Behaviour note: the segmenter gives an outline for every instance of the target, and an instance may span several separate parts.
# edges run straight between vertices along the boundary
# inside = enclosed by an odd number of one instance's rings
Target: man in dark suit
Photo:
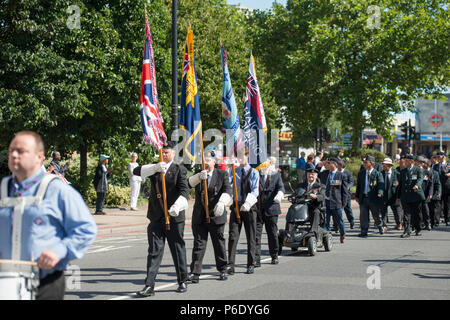
[[[348,221],[350,225],[350,229],[354,229],[354,217],[353,212],[351,206],[351,194],[350,189],[353,187],[354,183],[353,173],[349,171],[345,170],[346,164],[345,160],[340,160],[338,164],[338,170],[344,174],[346,180],[347,186],[347,203],[345,204],[344,211],[346,215]]]
[[[244,154],[240,160],[240,166],[235,169],[236,177],[236,188],[237,188],[240,222],[237,219],[234,199],[231,208],[229,227],[228,256],[228,274],[233,275],[235,271],[235,262],[236,252],[242,226],[244,226],[247,242],[247,274],[253,274],[255,265],[256,235],[257,205],[259,190],[259,175],[258,171],[250,166],[248,161],[249,155],[249,151],[246,145],[244,149]],[[234,184],[232,175],[230,175],[230,185]]]
[[[399,187],[397,197],[397,201],[401,201],[404,212],[404,232],[401,237],[404,238],[410,237],[411,231],[411,224],[413,225],[417,236],[421,235],[420,216],[421,206],[421,202],[425,200],[425,196],[422,188],[423,176],[423,171],[420,167],[414,166],[414,156],[410,154],[405,156],[405,168],[400,172]]]
[[[432,168],[433,159],[437,163],[437,159],[433,155],[432,159],[425,164],[425,168],[428,168],[432,176],[433,188],[433,195],[429,204],[430,216],[431,224],[431,228],[435,228],[439,226],[442,207],[441,208],[442,188],[441,183],[438,172]]]
[[[311,164],[306,164],[306,176],[307,178],[305,182],[301,183],[297,186],[297,190],[302,189],[306,190],[306,196],[314,200],[308,203],[308,214],[310,218],[311,226],[310,230],[316,234],[316,238],[318,237],[319,227],[322,224],[323,216],[322,210],[325,199],[325,185],[321,184],[318,176],[319,170]]]
[[[400,172],[393,169],[393,161],[389,158],[385,158],[382,163],[383,167],[382,175],[383,175],[385,184],[385,188],[383,194],[383,201],[382,218],[383,228],[387,228],[387,222],[388,208],[390,207],[394,215],[397,230],[401,230],[403,221],[403,212],[399,202],[397,204],[397,192],[399,184],[399,176]],[[384,232],[386,229],[383,229]]]
[[[355,195],[360,207],[360,218],[361,230],[360,237],[367,237],[369,226],[369,211],[370,211],[375,222],[375,225],[378,229],[380,234],[384,234],[384,230],[382,226],[381,215],[383,204],[384,182],[382,174],[374,168],[375,160],[374,156],[367,156],[363,163],[365,169],[358,173],[356,193]]]
[[[417,156],[416,161],[416,166],[422,168],[424,174],[424,178],[422,183],[422,187],[425,196],[425,200],[421,204],[421,226],[426,230],[431,231],[431,217],[429,208],[429,204],[433,196],[434,190],[434,186],[432,174],[429,169],[426,163],[429,160],[422,156]],[[433,171],[435,170],[430,170]]]
[[[169,141],[163,146],[163,161],[159,163],[139,166],[133,170],[133,174],[144,178],[149,176],[151,183],[151,193],[149,199],[147,215],[150,221],[147,231],[148,237],[147,276],[145,280],[145,287],[136,293],[141,296],[153,296],[155,281],[164,253],[165,240],[167,239],[176,270],[178,285],[177,292],[187,292],[186,282],[188,278],[185,243],[183,238],[185,222],[185,211],[188,207],[188,200],[189,188],[186,176],[186,169],[182,166],[174,162],[175,150],[175,142]],[[165,182],[166,188],[168,213],[170,216],[170,230],[166,230],[165,217],[163,203],[161,172],[165,172]]]
[[[338,226],[340,235],[340,242],[344,244],[345,234],[345,225],[342,216],[342,211],[348,201],[347,184],[346,179],[343,173],[337,170],[338,159],[334,157],[327,159],[325,166],[327,170],[324,171],[323,175],[325,182],[325,187],[326,220],[324,228],[325,230],[330,231],[330,220],[332,216]]]
[[[202,268],[202,262],[206,251],[206,247],[209,233],[212,241],[217,269],[220,273],[219,280],[227,280],[226,272],[227,264],[226,250],[224,234],[225,225],[227,221],[226,208],[231,202],[232,189],[230,185],[228,172],[215,168],[216,159],[213,151],[205,156],[205,160],[206,170],[199,172],[188,179],[190,188],[195,188],[195,201],[192,218],[192,227],[194,239],[194,244],[192,254],[192,261],[190,267],[189,281],[193,283],[198,283]],[[203,180],[207,180],[208,204],[211,222],[207,223],[204,199],[204,185]]]
[[[260,265],[262,229],[264,223],[268,238],[269,253],[271,257],[271,264],[278,264],[278,250],[279,246],[277,233],[278,229],[277,225],[278,219],[278,215],[281,214],[281,209],[280,205],[284,196],[285,190],[280,173],[275,169],[276,158],[270,156],[269,161],[269,167],[260,169],[260,172],[258,206],[258,216],[256,226],[256,243],[255,256],[256,258],[255,267],[259,267]]]
[[[437,153],[438,159],[438,163],[434,165],[433,169],[438,171],[440,179],[442,190],[442,200],[441,204],[443,211],[444,220],[447,226],[450,225],[449,217],[450,203],[450,167],[446,161],[446,157],[444,152],[441,151]]]

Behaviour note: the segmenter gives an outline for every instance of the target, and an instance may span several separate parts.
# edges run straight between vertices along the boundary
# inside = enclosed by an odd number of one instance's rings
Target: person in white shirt
[[[131,161],[128,166],[128,170],[130,177],[130,181],[129,179],[131,192],[130,199],[130,210],[135,211],[137,211],[137,201],[139,196],[141,184],[143,180],[141,176],[137,176],[133,174],[133,170],[140,165],[137,162],[138,155],[134,152],[131,157]]]

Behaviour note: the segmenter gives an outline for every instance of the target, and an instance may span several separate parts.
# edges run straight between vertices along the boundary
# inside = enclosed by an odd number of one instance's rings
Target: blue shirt
[[[306,162],[304,158],[301,157],[297,160],[296,169],[300,169],[305,170],[306,164]]]
[[[247,194],[243,195],[244,199],[241,199],[241,182],[243,174],[243,170],[244,172],[244,177],[248,174],[248,170],[250,170],[250,165],[246,165],[245,167],[239,167],[235,168],[236,178],[237,191],[238,195],[238,200],[239,202],[243,202],[246,200]],[[250,187],[249,193],[251,193],[257,198],[259,194],[259,174],[257,170],[253,169],[248,178],[248,180]],[[233,175],[231,171],[230,176],[230,184],[233,185]]]
[[[32,256],[34,261],[38,261],[43,251],[49,249],[55,252],[60,260],[53,270],[39,270],[41,279],[57,270],[65,270],[71,260],[80,259],[94,240],[97,233],[97,226],[89,210],[81,196],[72,186],[65,184],[61,179],[55,179],[50,182],[44,198],[39,206],[34,205],[25,207],[22,220],[21,249],[21,260],[30,260]],[[2,207],[0,211],[0,259],[12,259],[12,207]],[[36,183],[23,193],[23,197],[36,195],[40,183]],[[8,184],[8,196],[13,198],[13,185],[20,186],[13,175]],[[43,172],[38,171],[36,174],[23,181],[22,186]]]

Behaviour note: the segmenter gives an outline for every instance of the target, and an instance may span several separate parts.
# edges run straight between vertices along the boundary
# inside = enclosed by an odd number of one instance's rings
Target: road
[[[209,242],[199,284],[189,284],[187,293],[179,294],[175,292],[177,286],[175,271],[167,244],[165,250],[164,258],[157,279],[155,296],[144,299],[159,300],[175,300],[179,299],[200,300],[225,300],[234,299],[257,300],[272,300],[339,299],[350,300],[395,299],[450,299],[450,227],[442,226],[432,231],[424,231],[421,237],[412,236],[408,239],[400,239],[401,231],[393,230],[393,224],[386,234],[380,235],[372,228],[368,238],[364,239],[357,237],[359,230],[359,220],[354,229],[350,230],[347,222],[347,238],[344,244],[339,243],[339,236],[335,234],[333,250],[329,252],[319,249],[317,255],[312,257],[300,252],[292,253],[287,247],[283,252],[277,265],[271,265],[267,245],[267,238],[264,230],[262,244],[262,266],[251,275],[245,274],[246,266],[246,247],[244,229],[241,234],[241,241],[238,247],[236,273],[226,281],[218,281],[214,261],[212,246]],[[74,266],[66,273],[67,287],[65,299],[127,300],[137,298],[135,292],[143,287],[145,275],[147,240],[145,233],[98,238],[83,259],[72,262]],[[187,226],[185,230],[188,263],[190,263],[193,243],[191,227]],[[279,228],[284,227],[284,217],[279,217]],[[357,208],[354,216],[360,216]],[[224,235],[228,236],[227,228]]]

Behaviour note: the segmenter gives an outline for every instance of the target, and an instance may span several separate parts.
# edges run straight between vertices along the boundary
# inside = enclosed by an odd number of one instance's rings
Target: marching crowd
[[[169,141],[162,147],[162,162],[138,166],[134,153],[128,170],[136,183],[148,178],[151,184],[147,215],[150,221],[147,231],[148,247],[145,286],[136,295],[146,297],[155,295],[155,282],[164,253],[165,242],[167,241],[176,271],[178,285],[177,292],[187,292],[187,283],[199,283],[209,234],[212,243],[219,280],[225,281],[235,273],[236,253],[242,227],[245,231],[247,247],[246,274],[252,274],[261,264],[261,239],[264,226],[267,234],[271,264],[278,264],[279,241],[277,224],[285,191],[280,172],[276,167],[276,158],[270,157],[263,168],[256,170],[249,163],[249,151],[246,146],[237,163],[219,167],[214,150],[205,153],[205,169],[187,178],[186,167],[175,162],[175,142]],[[35,260],[40,269],[40,283],[37,297],[41,299],[62,299],[64,295],[64,271],[70,260],[81,258],[94,239],[97,231],[92,215],[78,192],[60,179],[52,179],[43,166],[45,152],[42,138],[34,132],[24,131],[16,134],[9,147],[8,165],[13,175],[2,180],[0,208],[0,259]],[[376,163],[374,155],[367,155],[357,176],[355,197],[360,207],[360,238],[368,237],[370,214],[380,235],[387,231],[388,207],[393,211],[397,231],[403,230],[402,238],[410,237],[411,233],[420,236],[422,231],[438,227],[442,214],[447,227],[450,198],[450,167],[445,160],[445,154],[439,153],[429,160],[423,156],[403,155],[396,169],[391,158],[384,159],[382,164]],[[352,211],[350,190],[354,183],[353,174],[345,169],[347,162],[340,153],[323,161],[320,153],[315,159],[310,157],[299,168],[299,185],[312,200],[309,204],[310,231],[317,234],[318,228],[339,231],[341,244],[345,242],[346,234],[343,212],[345,212],[351,229],[355,228],[355,219]],[[191,262],[188,270],[184,233],[188,196],[191,188],[195,189],[195,201],[192,216],[192,228],[194,239]],[[102,154],[96,176],[97,194],[107,191],[107,177],[112,171],[105,166],[109,157]],[[55,153],[50,172],[56,170],[63,176],[68,164],[61,167],[59,154]],[[227,206],[230,210],[228,244],[224,234],[227,221]],[[137,195],[135,190],[130,207],[135,208]],[[97,203],[97,212],[101,212],[103,197]]]

